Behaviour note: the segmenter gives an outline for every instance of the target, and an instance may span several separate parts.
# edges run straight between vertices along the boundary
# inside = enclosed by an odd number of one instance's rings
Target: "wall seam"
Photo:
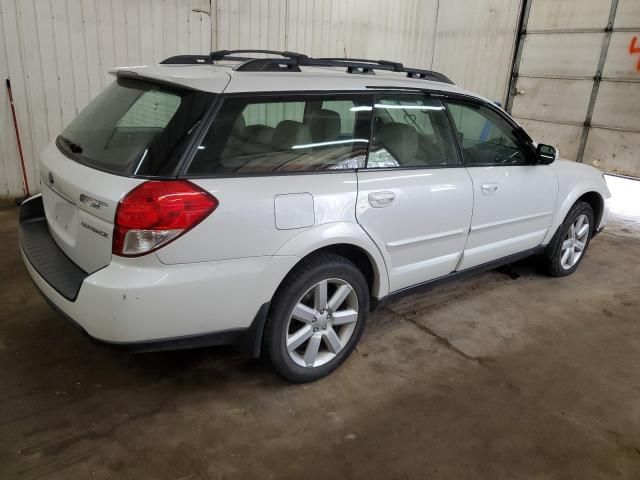
[[[607,55],[618,5],[618,0],[612,0],[607,24],[604,37],[602,43],[598,67],[594,79],[584,124],[578,149],[576,161],[582,163],[590,129],[593,114],[601,80],[603,70]]]
[[[518,28],[516,35],[516,42],[509,80],[507,88],[507,95],[505,109],[507,112],[511,113],[514,99],[517,93],[517,84],[524,43],[527,32],[527,28],[531,5],[533,0],[524,0],[520,17]]]
[[[431,57],[429,69],[433,70],[434,68],[435,46],[436,46],[437,36],[438,21],[439,13],[440,0],[436,0],[436,5],[434,22],[433,27],[432,45],[431,52]]]

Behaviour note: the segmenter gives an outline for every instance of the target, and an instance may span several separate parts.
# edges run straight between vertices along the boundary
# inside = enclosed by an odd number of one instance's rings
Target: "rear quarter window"
[[[364,166],[369,139],[371,102],[367,96],[328,98],[312,96],[307,98],[253,99],[232,97],[225,100],[209,131],[197,149],[187,173],[191,175],[232,175],[321,171],[357,168]]]

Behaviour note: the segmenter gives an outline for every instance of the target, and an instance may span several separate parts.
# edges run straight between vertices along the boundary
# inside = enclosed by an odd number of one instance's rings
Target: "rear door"
[[[53,144],[49,145],[42,153],[40,170],[43,202],[50,232],[58,245],[69,258],[86,272],[91,273],[107,265],[111,261],[113,225],[117,206],[121,198],[143,180],[135,176],[166,177],[175,174],[182,153],[189,141],[195,126],[215,99],[215,95],[174,87],[162,86],[144,81],[118,79],[97,97],[74,119]]]
[[[472,212],[472,187],[469,175],[461,164],[456,151],[453,134],[441,100],[424,95],[390,94],[376,97],[373,113],[374,131],[366,168],[358,171],[357,220],[380,248],[387,264],[391,290],[395,291],[448,274],[455,269],[465,245]]]
[[[468,241],[458,270],[465,269],[537,247],[545,237],[555,208],[558,186],[554,169],[548,165],[539,165],[533,160],[532,151],[514,124],[497,109],[472,100],[451,100],[447,104],[457,130],[464,155],[465,166],[473,182],[473,215]]]

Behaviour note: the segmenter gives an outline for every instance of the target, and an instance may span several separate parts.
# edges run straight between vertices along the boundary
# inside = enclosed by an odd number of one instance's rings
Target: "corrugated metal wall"
[[[329,0],[304,0],[216,0],[214,6],[219,11],[213,26],[217,31],[215,42],[217,48],[245,48],[286,49],[318,56],[327,56],[393,59],[410,66],[439,70],[448,75],[458,84],[499,101],[505,100],[521,4],[521,0]]]
[[[609,172],[640,177],[640,45],[640,0],[529,0],[528,14],[525,18],[526,33],[523,38],[522,52],[514,94],[512,112],[533,136],[543,142],[558,145],[563,157],[588,163]]]
[[[168,56],[180,53],[206,53],[212,48],[241,48],[288,49],[318,56],[345,56],[399,60],[407,65],[441,70],[459,84],[496,100],[505,101],[521,0],[280,0],[0,0],[0,78],[11,78],[30,185],[37,186],[36,160],[39,151],[111,80],[106,71],[115,66],[155,63]],[[0,196],[22,195],[22,183],[17,150],[5,88],[0,92]]]
[[[211,15],[192,11],[199,6],[193,2],[178,0],[155,1],[149,0],[0,0],[0,77],[3,83],[0,96],[0,196],[17,196],[23,194],[23,183],[19,168],[19,159],[4,80],[11,80],[29,183],[36,192],[38,180],[35,160],[40,150],[63,129],[93,97],[113,79],[107,72],[115,66],[155,63],[168,56],[183,52],[196,53],[209,51],[211,43]],[[208,12],[209,4],[207,0],[203,5]]]

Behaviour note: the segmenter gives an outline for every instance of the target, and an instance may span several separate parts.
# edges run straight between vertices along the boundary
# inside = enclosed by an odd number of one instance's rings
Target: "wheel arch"
[[[578,198],[574,204],[579,201],[584,201],[590,205],[594,213],[594,223],[593,230],[595,231],[598,227],[600,223],[604,209],[604,199],[598,192],[594,191],[590,191],[583,194]]]
[[[372,299],[379,298],[387,295],[389,291],[389,285],[386,265],[382,256],[376,245],[366,234],[357,223],[337,222],[312,228],[301,233],[292,239],[279,250],[277,255],[294,255],[300,259],[292,267],[287,274],[308,257],[323,252],[330,252],[335,253],[353,262],[363,273],[368,283]]]
[[[580,185],[573,189],[564,199],[557,209],[553,218],[546,236],[541,245],[546,245],[550,242],[567,215],[569,211],[576,202],[583,201],[589,204],[592,208],[594,212],[595,223],[594,228],[594,232],[598,228],[602,219],[605,209],[605,199],[602,192],[590,185]]]

